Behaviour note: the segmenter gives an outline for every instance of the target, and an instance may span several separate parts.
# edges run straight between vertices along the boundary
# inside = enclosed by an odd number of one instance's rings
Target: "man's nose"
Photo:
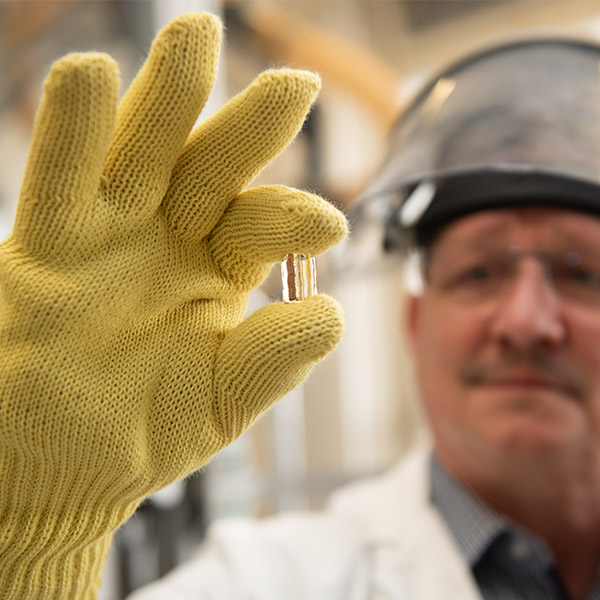
[[[533,258],[521,260],[513,277],[508,284],[508,288],[499,300],[493,323],[493,332],[500,343],[504,346],[519,350],[550,349],[558,347],[565,340],[566,332],[562,312],[561,301],[543,265]]]

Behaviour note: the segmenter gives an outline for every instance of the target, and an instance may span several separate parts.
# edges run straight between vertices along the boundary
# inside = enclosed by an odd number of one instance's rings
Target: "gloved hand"
[[[294,305],[272,304],[242,322],[248,293],[287,252],[322,252],[346,235],[346,219],[328,203],[312,195],[278,186],[242,191],[252,178],[295,137],[320,86],[317,76],[306,72],[285,70],[262,73],[252,85],[190,134],[214,80],[221,26],[213,16],[189,14],[176,19],[156,38],[147,61],[116,110],[117,74],[115,63],[104,54],[72,54],[54,64],[46,81],[36,121],[13,234],[0,248],[0,598],[94,598],[100,585],[101,569],[114,531],[147,495],[204,465],[220,449],[242,433],[272,403],[293,388],[338,341],[342,331],[342,312],[334,300],[322,295]]]

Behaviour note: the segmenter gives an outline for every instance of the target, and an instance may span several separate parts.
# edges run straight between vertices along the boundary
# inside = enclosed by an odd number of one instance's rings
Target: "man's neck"
[[[503,473],[499,468],[492,471],[497,474],[496,480],[491,480],[488,473],[485,477],[467,478],[461,473],[454,474],[497,512],[545,541],[548,545],[554,558],[557,570],[571,600],[583,599],[597,580],[600,563],[600,478],[595,464],[590,461],[579,461],[576,469],[567,463],[554,465],[550,462],[536,465],[525,460],[513,465]]]

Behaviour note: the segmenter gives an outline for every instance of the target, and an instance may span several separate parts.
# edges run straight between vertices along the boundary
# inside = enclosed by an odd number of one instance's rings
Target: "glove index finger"
[[[222,218],[208,238],[210,251],[219,269],[241,289],[248,290],[259,285],[272,263],[279,261],[288,253],[300,253],[321,254],[343,239],[348,232],[348,225],[344,214],[327,201],[315,195],[288,187],[277,185],[253,188],[243,192],[231,202]]]

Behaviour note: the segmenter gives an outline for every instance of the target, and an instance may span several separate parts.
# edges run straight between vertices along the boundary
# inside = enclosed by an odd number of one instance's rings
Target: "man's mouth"
[[[484,379],[480,384],[487,389],[510,392],[512,391],[517,392],[527,393],[546,392],[572,395],[572,391],[566,386],[557,382],[546,379],[538,378],[508,376],[504,377],[496,377],[488,379]]]
[[[471,365],[462,372],[462,381],[469,385],[508,390],[551,391],[582,398],[586,388],[585,379],[579,371],[561,366],[541,369],[511,365],[503,365],[497,366],[476,364],[478,365]]]
[[[509,374],[489,376],[483,378],[482,383],[485,385],[504,387],[520,387],[543,388],[565,388],[564,384],[554,379],[534,375],[514,374]]]

